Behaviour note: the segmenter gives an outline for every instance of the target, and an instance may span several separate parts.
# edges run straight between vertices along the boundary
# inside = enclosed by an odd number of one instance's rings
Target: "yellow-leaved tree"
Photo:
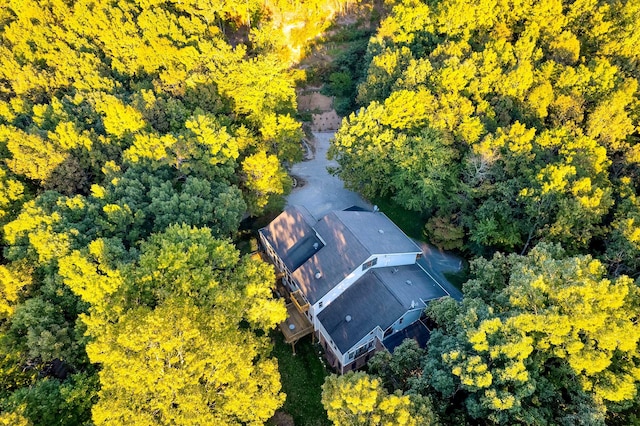
[[[429,400],[415,395],[411,396],[403,395],[400,391],[390,394],[382,385],[381,380],[361,372],[354,373],[350,372],[343,376],[334,375],[327,377],[323,386],[322,401],[330,420],[337,426],[350,426],[354,425],[371,426],[383,425],[388,426],[396,425],[409,426],[427,426],[437,424],[436,418],[431,409]]]
[[[249,207],[251,212],[256,213],[262,212],[267,205],[272,195],[280,195],[289,190],[291,180],[275,155],[269,155],[262,151],[250,156],[243,161],[242,165],[245,181],[245,186],[248,190],[247,196]]]
[[[447,302],[436,303],[429,308],[429,315],[443,327],[432,334],[420,389],[431,388],[449,397],[459,390],[465,391],[465,407],[470,417],[487,419],[500,424],[537,424],[541,422],[560,423],[580,419],[591,424],[603,424],[606,416],[629,406],[637,397],[640,380],[640,329],[637,324],[640,301],[640,292],[633,280],[625,276],[609,279],[601,262],[588,256],[568,257],[560,245],[538,244],[527,256],[497,254],[492,260],[480,259],[473,263],[474,278],[465,284],[465,298],[461,306]]]
[[[285,319],[286,311],[282,302],[272,299],[271,286],[275,276],[272,267],[260,261],[244,257],[228,242],[214,239],[209,229],[173,225],[162,234],[155,234],[142,244],[140,257],[134,262],[124,262],[128,255],[103,241],[91,244],[88,253],[74,252],[60,261],[60,271],[69,287],[92,305],[87,316],[82,317],[93,340],[86,346],[90,360],[101,365],[99,401],[92,409],[93,421],[99,425],[133,424],[144,425],[263,424],[284,401],[276,359],[268,357],[270,342],[265,333]]]

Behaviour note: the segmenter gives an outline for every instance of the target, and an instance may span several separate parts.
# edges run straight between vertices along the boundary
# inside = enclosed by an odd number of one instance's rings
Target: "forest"
[[[303,118],[296,109],[296,90],[311,74],[297,66],[335,19],[357,3],[344,0],[116,0],[6,0],[0,11],[0,425],[259,425],[267,423],[286,400],[270,333],[287,316],[283,301],[273,298],[274,268],[240,251],[241,220],[280,211],[292,184],[286,168],[302,159]],[[640,96],[640,2],[633,0],[400,0],[386,3],[380,26],[322,77],[345,117],[329,152],[339,165],[333,172],[368,199],[385,198],[420,218],[426,240],[472,259],[462,304],[447,298],[430,305],[426,314],[436,326],[426,349],[407,341],[394,352],[375,355],[365,372],[328,376],[321,392],[328,419],[336,425],[523,424],[640,424],[638,389],[640,382]]]
[[[408,341],[392,354],[377,354],[366,373],[329,378],[323,389],[323,402],[335,424],[512,424],[549,425],[640,424],[638,389],[640,378],[640,164],[638,83],[640,75],[640,3],[636,1],[562,0],[514,1],[492,0],[405,1],[397,3],[368,44],[365,70],[355,93],[358,111],[345,118],[329,153],[339,164],[335,171],[349,187],[371,198],[387,198],[423,218],[425,238],[442,248],[458,250],[472,260],[462,303],[446,299],[431,304],[426,314],[436,325],[425,350]]]

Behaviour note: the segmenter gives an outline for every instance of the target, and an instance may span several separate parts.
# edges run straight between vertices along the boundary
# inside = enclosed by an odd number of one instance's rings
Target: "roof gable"
[[[340,351],[344,354],[369,333],[378,326],[384,331],[407,311],[404,307],[378,278],[375,274],[368,272],[317,315],[318,319]]]
[[[426,307],[425,302],[443,297],[448,294],[421,268],[416,264],[396,267],[378,268],[371,269],[343,293],[318,314],[318,319],[324,327],[343,354],[350,349],[378,325],[384,331],[409,310]],[[352,319],[348,322],[344,319],[348,316]]]

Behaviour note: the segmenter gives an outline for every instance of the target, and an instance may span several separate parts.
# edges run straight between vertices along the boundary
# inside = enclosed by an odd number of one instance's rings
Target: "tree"
[[[251,337],[248,333],[230,329],[228,325],[220,325],[221,315],[212,315],[208,309],[194,306],[191,302],[169,299],[155,309],[135,308],[120,317],[117,324],[101,331],[95,342],[90,344],[87,350],[93,362],[101,363],[99,400],[93,409],[93,419],[96,424],[181,424],[186,425],[209,424],[263,424],[285,400],[281,393],[276,361],[262,356],[267,343],[264,338]]]
[[[23,261],[19,261],[14,263],[6,265],[0,265],[0,319],[5,319],[12,316],[19,302],[33,282],[33,268],[29,266],[27,262]]]
[[[337,133],[329,151],[329,156],[337,160],[339,167],[336,171],[344,181],[348,188],[361,191],[365,197],[391,196],[398,204],[410,210],[427,211],[441,204],[446,204],[456,192],[457,178],[457,170],[454,165],[457,153],[439,131],[425,125],[425,112],[422,102],[424,93],[399,92],[381,105],[374,101],[365,109],[349,117],[347,126],[343,126]]]
[[[606,242],[607,246],[605,253],[605,257],[614,276],[624,273],[631,274],[637,274],[640,269],[640,200],[633,190],[630,185],[631,181],[627,178],[622,178],[620,193],[622,197],[618,204],[618,208],[612,224],[612,230]]]
[[[368,364],[369,372],[379,377],[387,390],[394,392],[397,390],[406,391],[410,389],[410,383],[413,378],[418,377],[422,374],[422,368],[421,363],[425,353],[424,349],[420,348],[417,341],[410,339],[406,339],[401,344],[394,349],[393,355],[386,351],[377,352]]]
[[[24,417],[21,413],[17,412],[5,412],[0,413],[0,424],[4,426],[30,426],[31,424],[28,419]]]
[[[358,87],[358,101],[365,109],[347,119],[338,132],[330,154],[340,163],[337,171],[349,188],[363,188],[364,197],[392,197],[404,207],[424,211],[429,218],[428,232],[442,243],[460,246],[475,253],[489,253],[495,250],[515,250],[524,253],[539,241],[560,242],[574,254],[605,246],[616,209],[616,181],[621,177],[633,178],[635,168],[624,163],[633,159],[637,117],[637,56],[629,47],[637,37],[619,29],[634,29],[638,8],[624,2],[614,6],[599,0],[567,3],[563,8],[556,0],[515,5],[505,2],[449,0],[436,3],[411,0],[397,4],[368,44],[366,77]],[[438,141],[415,143],[417,152],[405,149],[404,135],[413,144],[418,134],[435,130]],[[449,166],[442,174],[441,161]]]
[[[289,176],[286,172],[280,165],[278,158],[274,155],[268,155],[262,151],[246,158],[242,163],[242,168],[244,173],[249,209],[253,214],[258,214],[262,212],[271,199],[285,194],[290,190],[291,180]]]
[[[36,181],[40,183],[44,183],[49,179],[56,168],[66,160],[66,153],[60,149],[57,145],[46,139],[36,133],[26,132],[14,127],[0,126],[0,142],[6,145],[11,154],[11,158],[7,162],[7,166],[15,173]]]
[[[640,338],[635,322],[640,293],[632,280],[624,276],[611,280],[607,278],[602,264],[588,256],[568,257],[559,246],[540,244],[526,256],[511,255],[507,257],[498,254],[491,260],[479,260],[473,263],[474,278],[464,285],[465,298],[460,308],[448,307],[442,310],[437,303],[428,310],[437,323],[446,323],[446,327],[432,333],[421,381],[414,382],[415,389],[432,389],[447,398],[460,391],[466,412],[473,418],[485,418],[499,424],[553,422],[570,422],[573,414],[577,412],[584,422],[603,423],[606,410],[617,410],[621,402],[634,400],[639,382]]]
[[[233,234],[237,230],[246,208],[240,190],[234,186],[228,186],[223,183],[211,183],[206,180],[193,177],[188,177],[178,189],[170,182],[165,182],[157,186],[152,187],[148,195],[150,200],[146,214],[153,222],[152,230],[158,232],[163,230],[171,224],[182,223],[197,226],[209,226],[216,234],[221,236]]]
[[[289,115],[277,114],[269,114],[263,118],[261,125],[260,131],[264,140],[264,150],[275,155],[283,162],[296,162],[302,160],[302,146],[301,142],[304,136],[299,122]]]
[[[84,350],[85,339],[81,336],[85,329],[83,324],[76,321],[79,313],[83,312],[86,308],[70,290],[64,286],[59,277],[54,283],[51,277],[40,290],[38,295],[30,298],[16,308],[8,328],[8,336],[14,344],[40,371],[46,370],[51,363],[58,362],[64,363],[67,369],[84,368],[88,364]]]
[[[25,197],[25,189],[23,184],[19,180],[15,179],[2,167],[0,167],[0,223],[4,224],[7,221],[11,219],[17,209],[19,202]]]
[[[84,320],[93,339],[86,348],[91,362],[101,364],[99,401],[92,411],[95,424],[238,424],[263,424],[283,402],[276,361],[268,357],[270,343],[265,333],[286,318],[286,312],[282,303],[272,299],[271,286],[274,279],[273,268],[260,261],[241,257],[229,242],[214,239],[210,229],[173,225],[142,244],[139,258],[134,263],[125,263],[126,252],[119,250],[106,251],[104,245],[92,246],[90,256],[81,261],[70,259],[61,265],[67,286],[93,304]],[[115,286],[105,287],[103,276],[112,277]]]
[[[87,424],[90,419],[90,407],[96,400],[97,381],[95,376],[80,373],[71,376],[63,382],[57,379],[47,378],[40,380],[32,387],[25,387],[13,392],[6,402],[3,408],[22,419],[24,425],[79,425]],[[6,424],[18,425],[22,423],[17,422]]]
[[[379,380],[361,372],[356,373],[350,372],[343,376],[328,376],[323,386],[322,401],[329,418],[335,426],[360,425],[428,425],[437,424],[437,420],[431,409],[429,400],[417,397],[404,396],[399,392],[388,394],[381,384]]]

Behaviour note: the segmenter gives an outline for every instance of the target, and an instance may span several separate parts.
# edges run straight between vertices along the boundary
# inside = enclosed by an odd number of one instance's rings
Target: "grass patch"
[[[397,204],[388,198],[376,198],[371,201],[372,203],[378,206],[380,210],[384,213],[399,227],[410,237],[420,241],[426,241],[423,232],[425,221],[420,213],[413,211],[407,210]]]
[[[296,345],[296,355],[294,356],[290,345],[286,344],[281,333],[275,331],[275,343],[273,354],[278,360],[283,392],[288,396],[281,410],[293,416],[296,425],[322,426],[331,424],[321,403],[321,387],[324,382],[325,377],[329,374],[320,358],[317,347],[311,343],[311,336],[307,336],[299,341]]]

